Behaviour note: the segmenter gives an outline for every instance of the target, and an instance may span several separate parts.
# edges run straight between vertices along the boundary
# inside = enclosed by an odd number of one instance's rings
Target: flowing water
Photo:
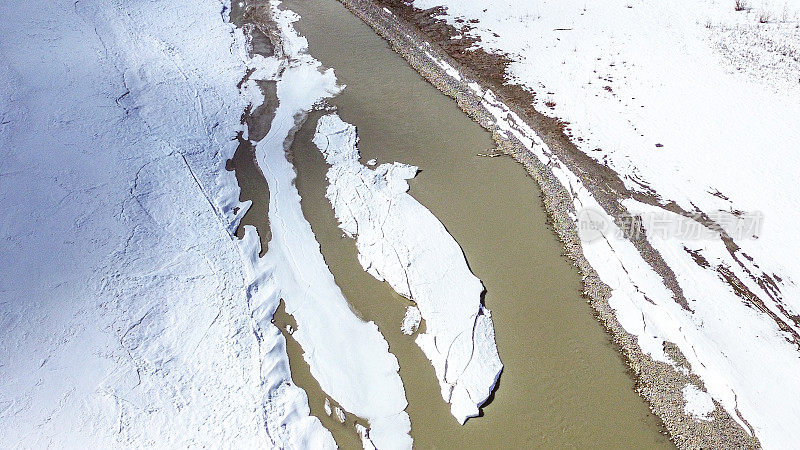
[[[400,324],[409,301],[394,293],[387,284],[376,281],[358,265],[354,240],[342,237],[325,194],[327,165],[311,140],[320,112],[313,113],[297,134],[291,148],[304,213],[311,224],[332,273],[356,313],[378,325],[398,359],[408,401],[414,441],[417,448],[490,448],[541,447],[672,448],[660,423],[634,391],[634,384],[620,355],[582,297],[580,279],[576,269],[563,257],[561,245],[549,228],[537,185],[519,165],[507,158],[476,157],[494,145],[489,135],[457,108],[456,104],[426,82],[376,34],[335,0],[285,0],[280,7],[297,12],[302,17],[295,27],[309,40],[310,52],[326,66],[335,68],[337,79],[348,87],[333,102],[343,120],[358,126],[362,162],[376,157],[379,163],[398,161],[416,165],[422,170],[410,183],[410,193],[437,216],[463,248],[471,268],[487,288],[485,303],[492,312],[500,356],[505,366],[497,391],[480,416],[460,427],[442,399],[432,366],[410,337],[400,333]],[[290,342],[289,350],[294,381],[307,390],[312,410],[333,433],[340,446],[347,448],[359,446],[350,415],[346,426],[323,414],[324,395],[309,373],[298,346]],[[275,320],[282,328],[292,320],[280,311]]]

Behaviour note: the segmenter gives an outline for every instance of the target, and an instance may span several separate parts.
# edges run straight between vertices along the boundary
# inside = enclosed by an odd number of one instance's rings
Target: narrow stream
[[[493,147],[491,136],[460,111],[453,102],[427,83],[377,35],[335,0],[285,0],[280,7],[299,13],[298,31],[308,39],[311,53],[327,67],[334,67],[339,82],[348,86],[333,102],[343,120],[358,126],[362,162],[376,157],[379,163],[397,161],[418,165],[422,171],[410,183],[410,193],[437,216],[463,248],[471,268],[487,288],[485,303],[492,311],[500,355],[505,367],[496,395],[484,409],[484,417],[471,419],[462,428],[450,414],[448,405],[442,400],[432,366],[410,337],[400,333],[400,323],[409,301],[394,293],[390,287],[367,274],[357,263],[355,241],[343,237],[325,194],[327,165],[311,141],[319,113],[313,113],[297,134],[291,148],[304,214],[311,224],[335,279],[354,309],[362,318],[376,322],[399,361],[416,448],[550,447],[673,448],[658,420],[634,391],[634,384],[622,359],[582,296],[578,272],[562,255],[561,245],[549,228],[537,185],[519,165],[507,158],[483,158],[475,155]],[[304,366],[299,348],[289,347],[294,380],[308,391],[313,414],[320,416],[325,397]],[[358,442],[352,426],[341,426],[326,416],[323,420],[342,447],[353,448]],[[289,322],[278,314],[276,322]]]

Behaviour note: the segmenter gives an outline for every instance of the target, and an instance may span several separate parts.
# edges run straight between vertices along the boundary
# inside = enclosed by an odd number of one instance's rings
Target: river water
[[[335,0],[287,0],[280,5],[301,15],[296,29],[308,39],[311,54],[336,72],[339,82],[348,86],[332,103],[344,121],[357,125],[363,162],[375,158],[379,163],[398,161],[416,165],[422,170],[410,183],[410,194],[431,210],[461,245],[472,270],[487,287],[485,303],[492,312],[500,356],[505,366],[497,391],[480,416],[460,427],[441,398],[434,370],[412,338],[399,332],[407,301],[363,271],[357,261],[354,241],[342,237],[325,194],[327,165],[311,141],[319,114],[313,112],[296,136],[290,152],[298,172],[297,184],[304,210],[335,278],[356,313],[378,325],[399,361],[416,448],[556,447],[673,448],[658,420],[634,391],[634,383],[621,357],[582,296],[578,271],[563,257],[561,245],[549,228],[537,185],[518,164],[509,159],[477,157],[494,146],[490,136],[456,107],[455,103],[426,82],[376,34]],[[299,348],[287,333],[293,379],[308,392],[312,410],[333,433],[340,446],[353,449],[359,442],[351,425],[354,418],[349,416],[346,426],[323,414],[324,395],[310,375]],[[292,321],[280,310],[275,319],[281,328]]]

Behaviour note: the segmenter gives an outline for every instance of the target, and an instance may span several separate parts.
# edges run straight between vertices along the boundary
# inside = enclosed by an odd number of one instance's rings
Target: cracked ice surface
[[[434,366],[443,397],[451,406],[451,411],[460,423],[479,414],[479,408],[490,395],[503,368],[495,344],[494,331],[490,313],[481,303],[482,283],[470,272],[461,248],[432,213],[407,193],[407,180],[416,176],[417,167],[401,163],[383,164],[371,169],[359,163],[356,128],[342,121],[337,114],[329,114],[319,119],[314,141],[331,167],[327,174],[329,185],[326,196],[330,199],[341,228],[348,236],[356,238],[359,261],[365,270],[379,280],[388,282],[395,291],[415,301],[426,323],[426,331],[415,340]]]

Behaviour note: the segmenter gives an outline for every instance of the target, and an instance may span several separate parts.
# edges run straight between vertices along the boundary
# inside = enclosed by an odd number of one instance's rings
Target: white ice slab
[[[343,231],[356,239],[359,260],[363,268],[379,280],[388,282],[398,293],[416,302],[426,326],[426,332],[419,335],[416,341],[433,364],[439,381],[443,398],[451,404],[451,411],[460,423],[479,414],[479,407],[490,395],[502,369],[496,346],[490,312],[481,304],[482,284],[469,270],[462,250],[434,215],[407,193],[407,181],[417,173],[417,167],[399,163],[381,164],[373,170],[359,163],[356,128],[342,121],[335,113],[320,117],[314,141],[331,167],[327,174],[329,185],[327,193]]]

